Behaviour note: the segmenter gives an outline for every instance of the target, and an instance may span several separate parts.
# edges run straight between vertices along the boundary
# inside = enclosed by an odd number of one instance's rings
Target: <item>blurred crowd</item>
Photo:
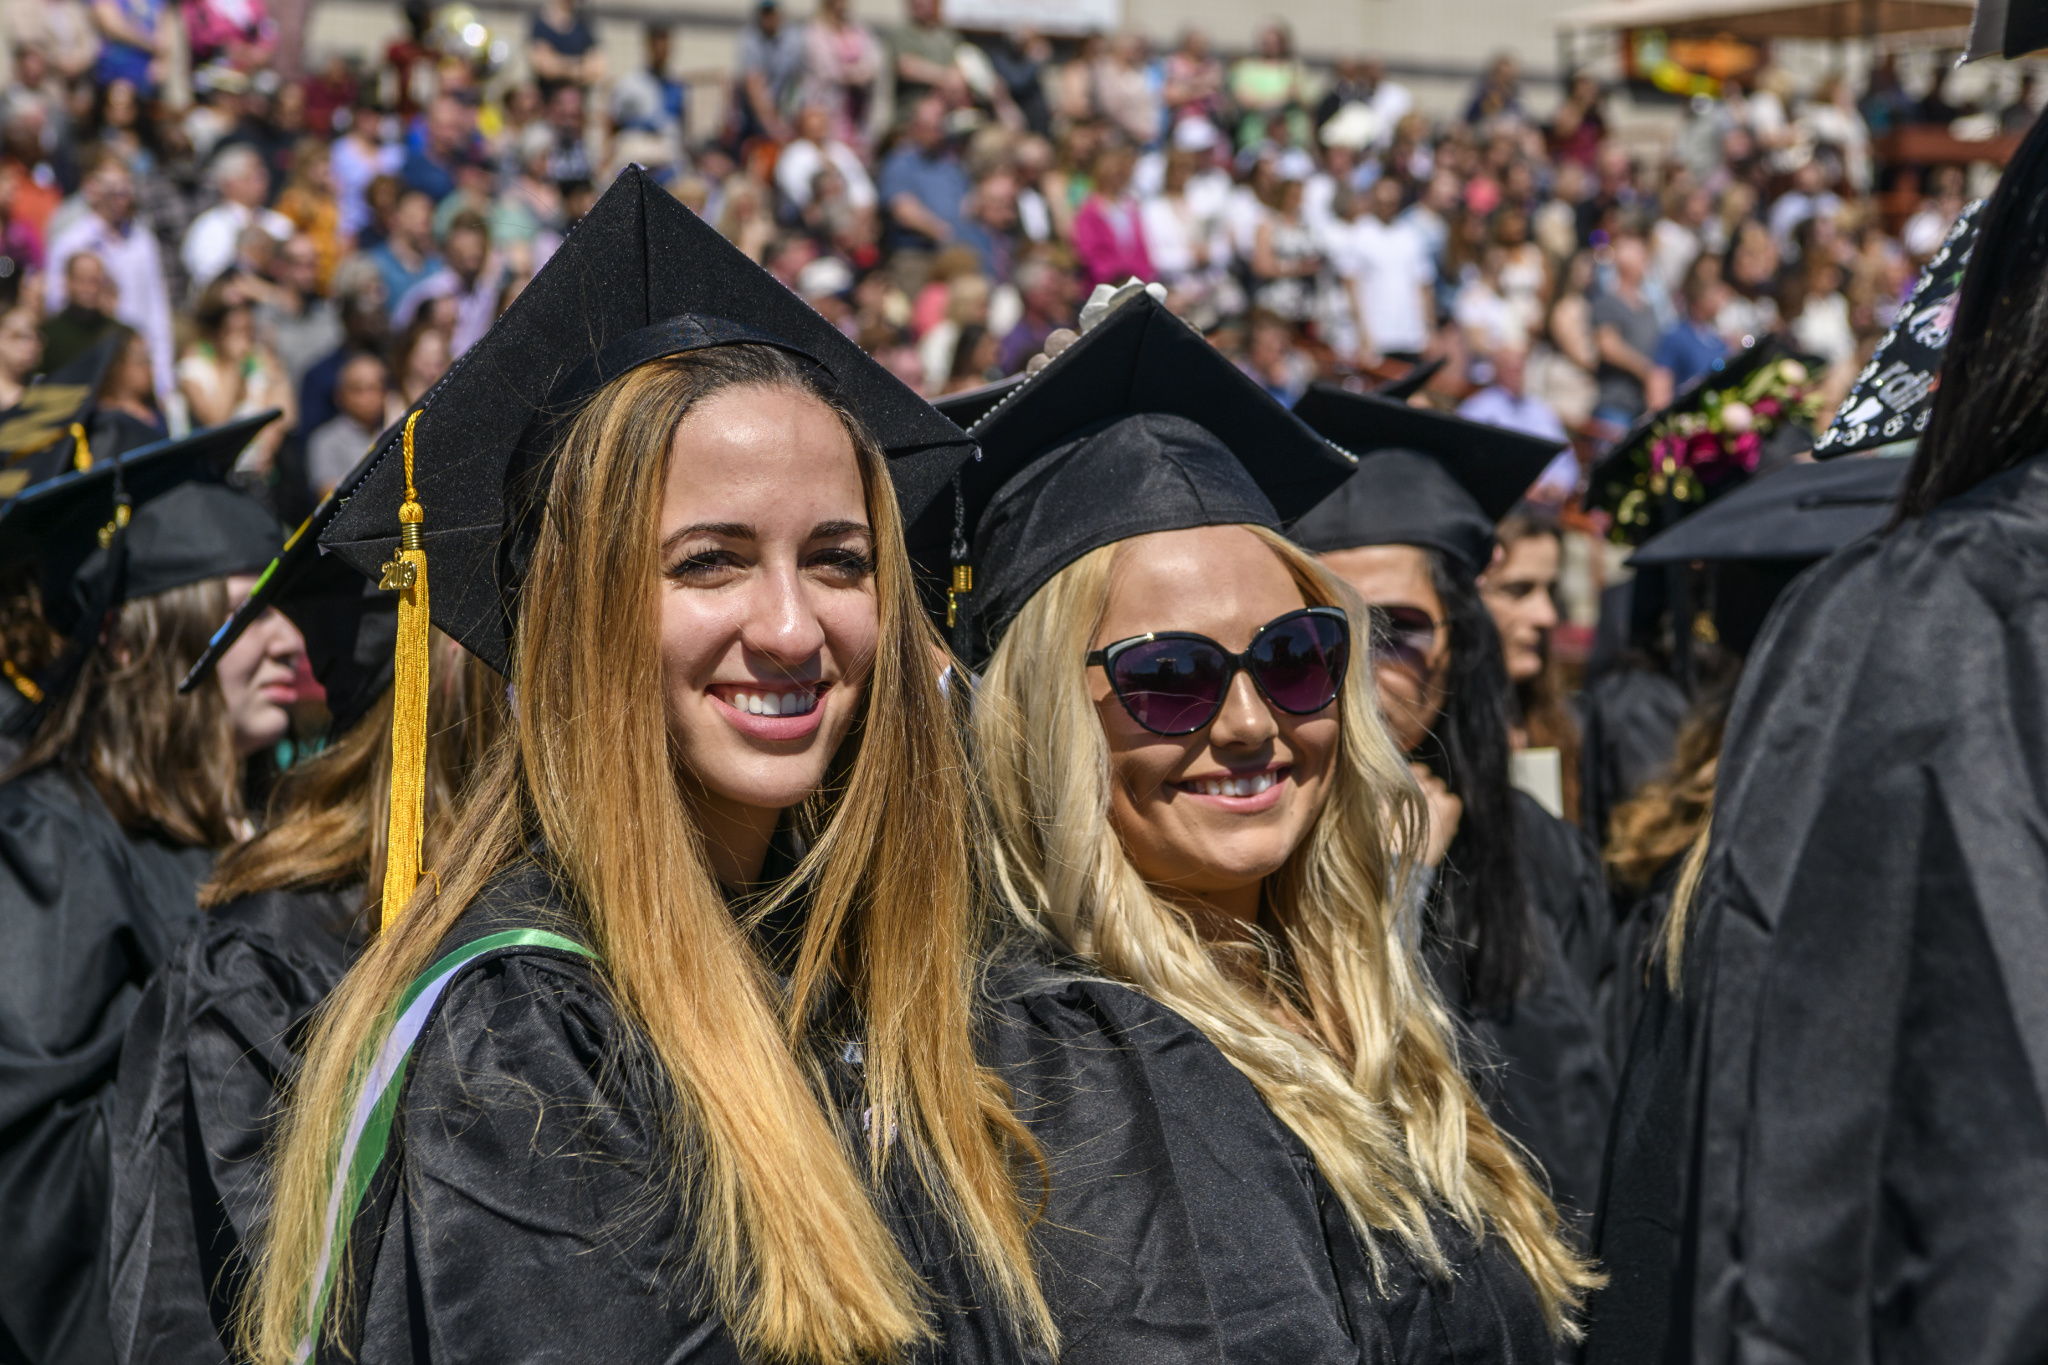
[[[2014,132],[2033,118],[2032,84],[2010,109],[1951,108],[1936,88],[1915,96],[1883,62],[1860,91],[1837,75],[1803,91],[1773,67],[1694,102],[1672,143],[1651,155],[1611,134],[1602,83],[1582,72],[1539,111],[1508,57],[1492,63],[1453,120],[1434,120],[1372,59],[1309,64],[1277,21],[1228,59],[1193,30],[1163,54],[1138,36],[960,35],[941,22],[938,0],[908,0],[900,25],[872,28],[832,0],[802,18],[767,0],[751,10],[729,79],[690,89],[674,73],[669,33],[649,26],[636,68],[609,71],[590,18],[571,0],[549,0],[533,14],[518,64],[464,6],[408,6],[405,34],[382,53],[334,59],[299,80],[274,75],[277,26],[258,0],[9,0],[12,74],[0,108],[1,406],[118,327],[133,334],[103,382],[105,403],[168,431],[277,407],[287,415],[243,455],[243,470],[288,518],[310,506],[486,330],[618,169],[635,161],[913,387],[935,398],[1018,372],[1097,284],[1142,277],[1284,402],[1320,378],[1384,380],[1441,357],[1428,399],[1493,424],[1574,440],[1581,459],[1746,338],[1780,330],[1843,391],[1965,200],[1961,167],[1930,170],[1917,211],[1889,226],[1876,205],[1892,169],[1873,164],[1872,139],[1903,124],[1977,122]],[[1579,465],[1563,458],[1540,490],[1558,504],[1573,495]],[[190,71],[190,98],[171,93],[170,70]]]

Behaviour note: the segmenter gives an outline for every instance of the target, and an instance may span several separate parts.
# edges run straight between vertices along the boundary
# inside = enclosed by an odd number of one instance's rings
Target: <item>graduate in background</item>
[[[274,608],[298,627],[330,718],[323,748],[284,773],[270,794],[262,832],[225,853],[198,894],[205,921],[152,979],[137,1008],[122,1053],[112,1122],[111,1311],[115,1359],[123,1365],[168,1365],[234,1358],[232,1313],[247,1278],[248,1248],[267,1210],[271,1187],[265,1145],[314,1013],[365,946],[376,925],[388,825],[396,600],[334,557],[318,554],[317,535],[353,486],[345,479],[339,493],[319,509],[213,641],[180,690],[203,688],[243,636]],[[437,632],[427,721],[425,857],[440,862],[460,794],[505,725],[502,680]]]
[[[1052,1301],[1124,1293],[1132,1313],[1204,1298],[1228,1329],[1224,1359],[1549,1360],[1588,1274],[1559,1233],[1555,1211],[1458,1072],[1450,1022],[1422,973],[1398,893],[1401,846],[1420,842],[1418,798],[1353,658],[1341,587],[1278,529],[1350,477],[1352,463],[1296,420],[1152,297],[1138,293],[973,427],[984,459],[963,474],[962,534],[920,546],[931,571],[965,563],[973,572],[955,639],[969,661],[987,661],[972,708],[998,887],[1049,946],[1171,1008],[1135,1043],[1162,1073],[1221,1051],[1204,1084],[1125,1120],[1161,1128],[1166,1160],[1183,1159],[1166,1206],[1198,1210],[1215,1199],[1183,1152],[1230,1151],[1237,1228],[1219,1223],[1183,1273],[1165,1274],[1174,1225],[1142,1205],[1122,1213],[1139,1234],[1090,1245],[1113,1191],[1084,1179],[1054,1185],[1045,1223],[1045,1282]],[[1042,1141],[1055,1153],[1091,1140],[1043,1077],[1005,1068]],[[1116,1360],[1084,1336],[1071,1360]]]
[[[2048,722],[2039,682],[2048,666],[2048,366],[2048,130],[2035,124],[1986,205],[1961,291],[1937,395],[1892,526],[1814,568],[1782,599],[1751,656],[1730,716],[1696,891],[1680,886],[1665,940],[1678,1003],[1634,1143],[1619,1149],[1606,1221],[1670,1230],[1639,1250],[1595,1315],[1591,1359],[1939,1360],[1970,1365],[2038,1360],[2048,1333],[2048,1086],[2045,1082],[2048,914]]]
[[[1611,1057],[1598,1010],[1612,975],[1612,916],[1596,852],[1585,836],[1510,784],[1509,689],[1496,628],[1475,583],[1495,555],[1494,527],[1556,452],[1552,444],[1380,399],[1318,387],[1296,409],[1310,425],[1362,458],[1356,475],[1292,526],[1290,535],[1361,596],[1372,617],[1371,667],[1391,732],[1430,795],[1431,831],[1425,854],[1424,950],[1440,987],[1474,1040],[1467,1066],[1492,1117],[1536,1157],[1559,1204],[1583,1220],[1593,1213],[1618,1060]]]
[[[271,413],[47,480],[0,510],[0,555],[33,554],[44,612],[66,643],[36,679],[28,745],[0,789],[0,940],[8,944],[0,986],[0,1264],[0,1356],[41,1362],[103,1362],[111,1356],[106,1303],[108,1123],[123,1036],[146,980],[198,921],[195,893],[220,850],[250,832],[244,801],[245,765],[285,737],[301,640],[288,621],[273,615],[247,634],[207,688],[180,698],[175,687],[238,596],[246,595],[283,540],[275,521],[253,500],[211,481]]]

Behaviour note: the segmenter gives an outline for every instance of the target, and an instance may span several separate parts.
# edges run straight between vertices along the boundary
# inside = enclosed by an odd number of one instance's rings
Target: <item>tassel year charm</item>
[[[385,872],[381,900],[381,927],[391,928],[408,903],[422,873],[424,821],[424,780],[429,672],[429,608],[427,562],[424,547],[424,513],[413,482],[415,411],[408,416],[402,438],[407,493],[399,514],[401,541],[397,555],[383,566],[379,587],[400,593],[394,666],[391,777]]]

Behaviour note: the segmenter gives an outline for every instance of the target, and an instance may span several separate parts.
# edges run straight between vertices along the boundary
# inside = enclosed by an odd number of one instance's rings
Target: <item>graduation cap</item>
[[[389,927],[417,884],[422,833],[429,621],[502,674],[508,667],[516,592],[538,528],[537,496],[560,424],[602,386],[642,364],[713,346],[770,344],[809,362],[883,448],[906,520],[916,518],[945,490],[972,448],[962,432],[653,181],[641,167],[629,165],[494,325],[376,447],[316,540],[321,547],[397,596],[391,818],[382,923]]]
[[[1911,461],[1897,458],[1866,458],[1835,463],[1796,463],[1753,481],[1646,542],[1627,561],[1637,567],[1697,561],[1771,560],[1815,561],[1882,527],[1892,512]]]
[[[1476,422],[1372,394],[1355,394],[1329,384],[1316,384],[1296,404],[1295,413],[1321,434],[1360,457],[1359,470],[1342,488],[1295,523],[1289,534],[1306,548],[1320,553],[1369,545],[1410,544],[1443,551],[1466,577],[1478,575],[1492,558],[1495,528],[1563,447],[1558,442]]]
[[[1759,446],[1748,469],[1731,455],[1712,465],[1655,468],[1657,441],[1686,418],[1719,412],[1736,394],[1787,375],[1784,368],[1771,373],[1772,366],[1795,366],[1803,384],[1803,367],[1793,360],[1775,333],[1755,341],[1716,364],[1677,393],[1669,404],[1641,418],[1595,465],[1588,478],[1587,508],[1607,511],[1615,518],[1611,538],[1635,545],[1745,482],[1752,472],[1774,469],[1810,446],[1809,435],[1792,411],[1775,418],[1753,417]]]
[[[275,520],[257,502],[217,482],[257,432],[281,414],[273,410],[44,480],[0,507],[0,565],[34,564],[44,615],[52,628],[70,637],[55,663],[33,679],[11,676],[17,691],[34,705],[6,721],[9,734],[31,729],[48,705],[68,691],[98,640],[108,613],[126,600],[153,595],[213,577],[256,572],[276,553],[282,537]]]
[[[2048,48],[2048,5],[2038,0],[1978,0],[1964,60],[1968,62],[1995,55],[2011,60]]]
[[[1278,529],[1325,497],[1354,470],[1354,460],[1309,429],[1155,298],[1139,293],[1016,389],[971,429],[982,458],[961,470],[954,507],[938,507],[911,530],[911,556],[934,577],[954,569],[952,581],[967,614],[956,629],[956,648],[973,663],[983,660],[1024,603],[1059,571],[1094,549],[1142,534],[1244,522]]]
[[[1833,421],[1814,446],[1815,459],[1829,459],[1920,436],[1930,419],[1943,358],[1952,332],[1961,286],[1975,240],[1984,200],[1967,205],[1924,270],[1914,288],[1839,407]]]
[[[1002,379],[989,384],[934,399],[933,406],[950,420],[964,429],[971,427],[1025,381],[1026,375],[1020,374]]]
[[[1439,356],[1413,365],[1402,377],[1377,386],[1371,392],[1391,400],[1404,401],[1421,391],[1444,367],[1448,357]]]
[[[213,672],[220,658],[253,623],[274,607],[290,619],[305,641],[308,666],[326,693],[332,735],[347,731],[392,684],[398,600],[336,556],[322,552],[318,538],[368,470],[373,460],[367,457],[350,472],[295,531],[262,574],[254,589],[215,634],[178,689],[188,693]]]
[[[87,469],[96,461],[87,426],[93,412],[100,385],[125,336],[118,334],[104,338],[50,375],[26,387],[16,405],[0,415],[0,498],[12,498],[26,488],[64,472]],[[98,459],[117,452],[100,451]]]

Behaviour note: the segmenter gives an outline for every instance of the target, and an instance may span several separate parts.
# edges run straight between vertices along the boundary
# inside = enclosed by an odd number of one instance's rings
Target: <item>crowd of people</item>
[[[125,399],[173,431],[275,406],[286,414],[245,460],[286,515],[308,509],[379,430],[473,345],[621,167],[634,161],[914,388],[935,398],[1017,372],[1097,283],[1142,278],[1284,402],[1321,377],[1387,377],[1422,356],[1450,358],[1432,394],[1489,422],[1600,443],[1749,337],[1784,330],[1844,386],[1963,202],[1960,168],[1933,171],[1923,207],[1893,233],[1876,210],[1872,132],[1915,120],[2032,116],[2027,101],[1991,115],[1905,94],[1888,64],[1859,99],[1839,77],[1799,96],[1773,67],[1693,108],[1668,155],[1640,156],[1610,134],[1601,82],[1580,74],[1552,110],[1534,108],[1510,59],[1491,66],[1456,119],[1434,119],[1374,60],[1308,64],[1276,21],[1246,54],[1225,60],[1194,30],[1163,55],[1131,33],[1056,44],[1032,33],[967,38],[942,24],[936,0],[909,0],[903,23],[876,30],[834,2],[801,20],[772,0],[751,12],[727,87],[690,90],[673,74],[669,33],[649,26],[638,68],[608,73],[590,20],[569,0],[536,12],[516,80],[459,33],[475,16],[409,8],[407,35],[375,60],[334,59],[310,77],[279,82],[264,0],[190,0],[175,24],[165,6],[16,0],[0,179],[8,291],[43,334],[43,350],[0,360],[0,386],[60,367],[115,324],[133,329],[154,381]],[[171,101],[164,52],[179,45],[196,93],[183,108]]]
[[[2048,731],[2039,722],[2048,487],[2048,127],[1903,91],[1889,65],[1796,96],[1770,67],[1692,105],[1666,157],[1631,153],[1584,73],[1539,115],[1503,58],[1453,120],[1433,120],[1374,62],[1311,67],[1278,23],[1228,62],[1193,34],[1160,59],[1136,36],[962,38],[927,0],[877,32],[832,0],[803,22],[760,0],[708,139],[659,28],[619,74],[574,0],[545,0],[514,78],[472,12],[415,10],[383,60],[278,83],[263,0],[17,0],[0,180],[9,304],[0,334],[0,1363],[621,1360],[1403,1362],[1942,1359],[2016,1365],[2048,1351],[2048,1103],[2038,1082]],[[2017,150],[1983,201],[1944,167],[1894,233],[1878,203],[1918,171],[1875,162],[1872,136],[1914,120],[2006,128]],[[1582,660],[1559,648],[1567,539],[1593,530],[1634,551]]]

